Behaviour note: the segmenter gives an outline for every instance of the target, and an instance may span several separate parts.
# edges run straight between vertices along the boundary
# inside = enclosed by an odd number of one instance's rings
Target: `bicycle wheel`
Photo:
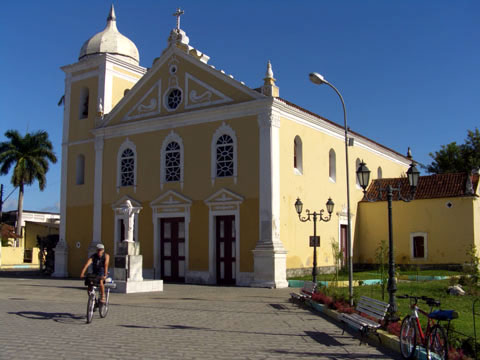
[[[86,324],[91,323],[93,317],[95,302],[94,295],[90,295],[89,293],[89,296],[87,306],[87,311]]]
[[[400,334],[400,348],[402,356],[406,359],[411,359],[414,357],[417,343],[416,328],[416,323],[415,318],[409,315],[404,318],[402,322]]]
[[[444,360],[448,359],[448,342],[443,327],[438,324],[436,324],[432,329],[428,336],[427,345],[427,359]]]
[[[107,289],[106,298],[106,302],[104,303],[100,303],[99,310],[100,317],[105,318],[107,315],[109,307],[109,292]]]

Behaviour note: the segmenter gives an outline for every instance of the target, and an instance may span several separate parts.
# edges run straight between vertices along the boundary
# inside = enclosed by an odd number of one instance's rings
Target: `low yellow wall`
[[[23,264],[38,265],[39,263],[39,248],[33,248],[32,263],[24,263],[24,247],[2,247],[0,255],[0,266],[17,265],[25,265]]]

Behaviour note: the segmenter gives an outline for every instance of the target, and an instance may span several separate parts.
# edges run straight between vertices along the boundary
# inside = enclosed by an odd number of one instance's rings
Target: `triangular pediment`
[[[100,126],[107,127],[134,121],[141,121],[150,119],[159,120],[164,117],[206,108],[239,103],[263,98],[263,95],[251,89],[224,72],[204,63],[195,57],[175,47],[171,47],[159,58],[155,61],[152,67],[126,94],[104,119]]]
[[[171,206],[182,206],[191,205],[192,201],[187,197],[173,190],[169,190],[151,202],[150,205],[153,208]]]
[[[224,204],[237,204],[243,202],[244,198],[241,196],[227,189],[223,188],[213,194],[204,201],[207,205]]]
[[[141,207],[141,203],[138,201],[127,195],[124,195],[118,200],[112,204],[112,208],[115,209],[125,206],[124,205],[127,200],[131,200],[130,201],[133,207]]]

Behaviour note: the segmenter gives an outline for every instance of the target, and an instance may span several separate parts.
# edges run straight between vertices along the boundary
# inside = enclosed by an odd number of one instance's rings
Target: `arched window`
[[[220,177],[234,177],[234,181],[236,182],[237,172],[237,142],[235,133],[231,127],[223,123],[215,133],[212,142],[212,184],[215,178]]]
[[[167,146],[165,152],[165,160],[164,164],[165,168],[165,182],[171,182],[180,181],[180,145],[176,142],[170,142]]]
[[[330,149],[329,154],[329,178],[332,182],[336,182],[336,154],[334,150],[335,149]]]
[[[302,145],[302,141],[300,137],[296,136],[294,140],[294,169],[295,173],[300,175],[303,174],[303,158]]]
[[[85,87],[83,87],[80,92],[79,105],[79,119],[83,119],[88,117],[89,111],[89,89]]]
[[[160,176],[161,182],[161,187],[163,190],[163,185],[168,182],[180,182],[183,188],[183,143],[181,137],[173,131],[171,131],[164,140],[161,149],[161,172]]]
[[[382,179],[383,175],[382,168],[379,166],[377,170],[377,179]]]
[[[134,190],[136,191],[136,179],[137,161],[136,148],[134,143],[127,138],[124,143],[120,146],[117,157],[117,166],[118,171],[117,180],[117,189],[120,187],[130,186],[134,186]]]
[[[360,165],[361,161],[358,157],[356,160],[355,167],[355,172],[356,184],[358,189],[361,189],[360,183],[357,176],[356,177],[356,172]]]
[[[83,154],[79,154],[76,159],[76,184],[79,185],[83,185],[84,183],[85,162],[85,158]]]
[[[233,160],[234,152],[234,146],[233,139],[229,135],[225,134],[220,136],[217,140],[216,145],[216,177],[226,177],[233,176],[234,172],[234,158]]]

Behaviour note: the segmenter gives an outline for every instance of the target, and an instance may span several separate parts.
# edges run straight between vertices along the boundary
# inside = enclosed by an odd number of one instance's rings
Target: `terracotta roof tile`
[[[473,195],[466,192],[467,173],[448,173],[426,176],[420,176],[418,186],[415,195],[415,199],[428,199],[454,197],[471,196]],[[370,199],[378,199],[380,187],[385,189],[389,185],[395,188],[401,187],[402,196],[409,196],[410,192],[410,188],[407,177],[403,178],[377,179],[372,181],[367,190],[367,194]],[[471,176],[474,196],[478,196],[477,191],[479,180],[479,174]],[[387,201],[386,192],[383,190],[381,201]],[[398,192],[394,192],[393,200],[398,200]]]

